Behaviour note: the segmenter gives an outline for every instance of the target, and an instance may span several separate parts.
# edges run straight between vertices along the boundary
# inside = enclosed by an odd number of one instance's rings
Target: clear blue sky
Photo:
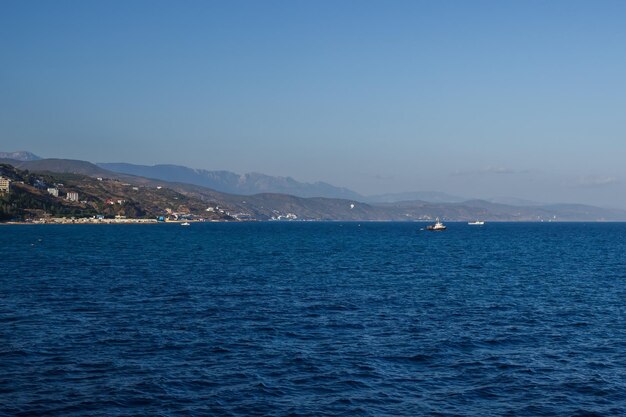
[[[367,194],[422,190],[438,190],[474,197],[509,196],[542,201],[584,202],[626,208],[626,1],[185,1],[4,1],[0,3],[0,150],[29,150],[45,157],[66,157],[100,162],[173,163],[199,168],[288,175],[303,181],[323,180]]]

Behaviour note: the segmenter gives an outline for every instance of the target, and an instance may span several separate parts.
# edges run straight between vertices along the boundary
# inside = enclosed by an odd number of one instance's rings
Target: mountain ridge
[[[31,172],[57,172],[106,180],[114,179],[128,186],[147,187],[153,189],[166,188],[194,201],[196,205],[201,204],[207,206],[207,210],[222,210],[236,219],[263,220],[282,219],[342,221],[432,221],[436,216],[448,221],[472,221],[478,219],[489,221],[626,221],[626,211],[583,205],[514,206],[493,203],[485,200],[469,200],[459,203],[433,203],[422,201],[409,201],[393,203],[380,203],[372,204],[354,199],[341,199],[321,197],[300,197],[288,194],[272,193],[259,193],[251,195],[229,194],[202,186],[180,182],[172,182],[113,172],[86,161],[55,159],[43,159],[35,161],[22,161],[0,160],[0,161]],[[151,212],[157,212],[165,207],[154,207]]]
[[[266,192],[288,194],[306,198],[311,197],[327,197],[331,198],[364,199],[360,194],[346,188],[334,186],[324,182],[307,183],[298,181],[290,177],[273,176],[254,172],[239,174],[225,170],[213,171],[201,169],[196,169],[173,164],[143,165],[124,163],[95,163],[100,167],[111,171],[167,181],[180,182],[203,186],[222,192],[243,195],[251,195]]]
[[[165,181],[199,185],[229,194],[250,195],[261,193],[277,193],[288,194],[306,198],[313,197],[339,198],[356,200],[372,204],[387,203],[397,203],[407,201],[424,201],[432,203],[460,203],[471,199],[438,191],[423,191],[364,195],[344,187],[338,187],[323,181],[309,183],[298,181],[288,176],[273,176],[256,172],[241,174],[226,170],[209,170],[193,168],[172,164],[143,165],[120,162],[116,163],[97,163],[80,167],[75,165],[86,161],[73,160],[77,162],[71,166],[72,172],[90,175],[98,172],[94,166],[120,174],[125,174]],[[71,160],[56,158],[41,158],[28,151],[0,153],[0,160],[16,160],[21,162],[42,161],[37,165],[31,165],[31,169],[55,171],[68,171],[68,167],[62,165]],[[519,206],[540,206],[544,204],[508,197],[486,199],[494,203],[502,203]],[[2,158],[1,155],[19,156],[19,158]],[[60,165],[56,167],[51,166],[56,160]]]
[[[8,159],[20,161],[32,161],[42,159],[42,158],[28,151],[16,151],[14,152],[0,152],[0,159]]]

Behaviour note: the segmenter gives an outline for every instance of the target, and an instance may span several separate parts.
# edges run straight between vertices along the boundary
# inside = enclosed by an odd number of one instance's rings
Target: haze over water
[[[622,1],[411,1],[244,1],[226,2],[186,1],[184,5],[166,1],[51,2],[6,0],[0,14],[0,151],[28,150],[44,157],[144,164],[177,164],[200,169],[266,173],[308,182],[323,181],[367,195],[420,191],[440,191],[468,198],[514,198],[545,203],[581,203],[626,209],[626,147],[623,111],[626,106],[626,4]]]
[[[626,224],[488,224],[481,228],[451,223],[445,233],[426,232],[414,223],[283,223],[195,224],[187,228],[176,225],[132,226],[2,226],[0,232],[3,261],[0,268],[0,414],[23,416],[222,415],[302,415],[405,415],[620,416],[626,414],[626,328],[624,304],[626,297]]]

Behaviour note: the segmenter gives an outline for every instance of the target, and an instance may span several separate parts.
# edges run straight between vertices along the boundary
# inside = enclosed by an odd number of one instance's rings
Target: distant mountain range
[[[283,177],[271,176],[259,173],[238,174],[230,171],[213,171],[191,168],[175,165],[158,165],[150,166],[125,163],[96,163],[100,167],[115,172],[174,182],[180,182],[208,187],[221,192],[244,195],[252,195],[262,193],[274,193],[287,194],[305,198],[316,197],[348,199],[371,203],[391,203],[403,201],[413,201],[417,200],[435,203],[452,203],[464,201],[468,199],[440,192],[418,192],[387,194],[370,196],[365,196],[346,188],[334,186],[324,182],[306,183],[298,181],[290,177]]]
[[[197,207],[203,204],[209,207],[219,207],[239,218],[263,220],[296,218],[300,220],[331,220],[430,221],[437,217],[447,220],[467,221],[479,219],[489,221],[626,221],[626,211],[601,208],[587,205],[545,205],[521,200],[520,204],[506,204],[482,200],[469,200],[442,193],[416,193],[394,194],[367,198],[349,190],[322,183],[306,184],[289,178],[273,177],[261,174],[250,174],[240,175],[225,171],[206,171],[171,165],[162,165],[150,167],[127,164],[95,164],[85,161],[61,159],[34,159],[25,154],[25,160],[0,159],[0,163],[6,163],[19,169],[37,173],[61,173],[82,175],[93,178],[111,179],[141,187],[163,187],[185,196]],[[166,208],[155,206],[145,212],[154,213]],[[116,172],[108,168],[113,168],[123,172]]]
[[[21,169],[27,169],[31,171],[40,172],[67,173],[86,175],[94,177],[115,174],[96,165],[90,162],[78,160],[50,158],[52,159],[20,160],[0,159],[0,163],[7,163]]]
[[[115,172],[167,181],[192,184],[210,188],[221,192],[242,195],[250,195],[262,193],[276,193],[287,194],[302,197],[319,197],[363,200],[363,196],[348,189],[334,186],[325,182],[307,183],[299,182],[290,177],[278,177],[257,173],[238,174],[228,171],[211,171],[175,165],[157,165],[151,166],[122,163],[97,163],[99,167]]]
[[[372,203],[393,203],[407,201],[423,201],[433,203],[459,203],[468,200],[467,198],[456,196],[442,192],[425,191],[421,192],[392,193],[365,197],[365,201]]]
[[[272,193],[287,194],[305,198],[315,197],[349,199],[372,203],[391,203],[403,201],[413,201],[417,200],[435,203],[452,203],[465,201],[467,198],[432,191],[399,193],[365,196],[347,188],[339,187],[323,182],[308,183],[298,181],[290,177],[272,176],[260,173],[239,174],[225,170],[215,171],[196,169],[178,165],[162,164],[150,166],[125,163],[96,163],[98,167],[113,172],[172,182],[177,182],[197,185],[210,188],[220,192],[243,195],[252,195],[262,193]],[[0,152],[0,159],[5,159],[23,162],[42,161],[32,165],[32,169],[54,172],[64,172],[64,164],[69,160],[52,158],[44,159],[28,151],[18,151],[16,152]],[[75,173],[90,175],[98,173],[93,164],[83,161],[76,161],[71,165]]]
[[[32,161],[42,159],[38,156],[30,152],[26,151],[18,151],[14,152],[0,152],[0,159],[8,159],[20,161]]]

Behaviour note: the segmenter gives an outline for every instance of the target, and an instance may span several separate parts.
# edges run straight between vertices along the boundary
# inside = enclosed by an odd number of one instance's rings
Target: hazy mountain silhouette
[[[441,192],[429,191],[423,191],[421,192],[391,193],[387,194],[375,195],[366,197],[366,201],[372,203],[392,203],[406,201],[422,201],[434,203],[459,203],[468,200],[468,198],[453,195]]]
[[[31,161],[43,159],[38,156],[30,152],[26,151],[17,151],[15,152],[0,152],[0,159],[8,159],[20,161]]]
[[[274,193],[287,194],[302,197],[319,197],[353,199],[361,201],[365,198],[357,193],[346,188],[337,187],[324,182],[306,183],[297,181],[290,177],[279,177],[256,173],[239,174],[228,171],[212,171],[200,169],[196,169],[175,165],[157,165],[151,166],[122,163],[97,163],[99,167],[115,172],[174,182],[178,182],[204,186],[218,191],[232,194],[247,195],[262,193]]]
[[[34,172],[60,173],[118,180],[121,187],[139,186],[154,189],[165,188],[181,194],[197,207],[221,207],[227,212],[244,215],[252,219],[265,220],[293,215],[302,220],[327,220],[432,221],[436,216],[446,220],[468,221],[478,219],[492,221],[626,221],[626,211],[601,208],[585,205],[568,204],[533,206],[517,206],[495,203],[483,200],[471,200],[460,202],[446,202],[436,203],[421,201],[407,201],[388,203],[368,203],[353,199],[314,197],[305,198],[283,193],[259,193],[247,195],[220,192],[202,185],[186,183],[183,176],[176,177],[169,181],[110,171],[86,161],[55,159],[44,159],[32,161],[21,161],[2,158],[1,162]],[[241,183],[250,187],[270,187],[262,182],[269,176],[238,176],[232,172],[216,178],[241,178]],[[137,200],[139,206],[146,205],[155,210],[165,210],[164,202],[148,200]],[[101,182],[83,183],[78,181],[75,185],[79,193],[89,194],[89,190]],[[297,185],[303,184],[291,179],[285,179],[285,183],[292,187],[291,180]],[[276,184],[274,177],[269,177],[269,184]],[[201,172],[208,178],[210,171]],[[186,173],[188,169],[183,168],[180,172]]]
[[[152,187],[163,186],[210,205],[224,207],[233,212],[246,213],[256,219],[263,220],[290,213],[297,215],[298,219],[319,220],[417,220],[429,221],[437,217],[447,220],[530,221],[589,221],[626,220],[626,211],[574,204],[528,204],[505,204],[482,200],[467,200],[443,193],[431,192],[392,194],[370,198],[384,202],[373,202],[353,191],[323,183],[302,183],[288,177],[276,177],[260,174],[250,174],[240,175],[226,171],[195,170],[175,165],[160,165],[152,167],[128,164],[94,164],[86,161],[62,159],[41,159],[24,161],[0,158],[0,162],[33,172],[44,172],[74,174],[115,179],[124,183]],[[18,153],[17,157],[32,158],[30,153]],[[106,167],[113,167],[125,172],[114,172]],[[334,194],[339,198],[328,197]]]

